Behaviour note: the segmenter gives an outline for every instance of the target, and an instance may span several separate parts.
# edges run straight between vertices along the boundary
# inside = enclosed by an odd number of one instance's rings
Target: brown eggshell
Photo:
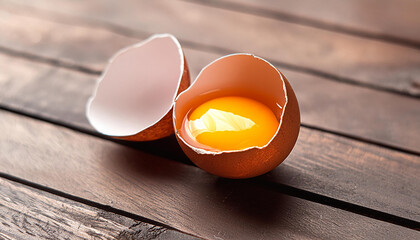
[[[172,121],[172,107],[176,96],[190,85],[190,78],[186,60],[178,40],[170,34],[156,34],[146,40],[121,50],[112,58],[103,74],[99,79],[94,94],[88,101],[86,115],[90,123],[98,132],[115,138],[133,141],[149,141],[166,137],[174,133]]]
[[[287,157],[293,148],[298,137],[300,126],[300,113],[296,96],[289,82],[275,67],[265,60],[249,54],[232,54],[216,60],[203,69],[193,84],[185,91],[178,96],[174,105],[174,126],[176,130],[176,136],[181,147],[188,157],[199,167],[212,174],[228,178],[249,178],[263,174],[275,168]],[[195,108],[197,103],[202,103],[209,99],[220,96],[228,96],[231,95],[240,95],[255,99],[265,104],[271,108],[279,120],[279,126],[276,133],[270,141],[264,147],[254,147],[242,150],[213,152],[201,149],[199,144],[185,136],[180,134],[184,118],[191,109]]]

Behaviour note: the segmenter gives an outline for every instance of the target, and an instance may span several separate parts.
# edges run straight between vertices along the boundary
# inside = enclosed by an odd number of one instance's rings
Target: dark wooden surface
[[[355,203],[368,207],[389,212],[415,220],[420,220],[420,205],[413,204],[413,201],[420,201],[420,196],[414,193],[420,191],[418,170],[420,166],[419,157],[413,155],[387,149],[307,128],[302,128],[297,144],[289,159],[279,168],[270,173],[270,181],[284,184]],[[25,60],[0,55],[0,65],[7,69],[8,75],[13,77],[1,84],[0,93],[0,103],[28,113],[91,133],[94,131],[88,123],[85,117],[85,104],[93,89],[95,76],[64,69],[57,69],[47,65]],[[135,144],[135,148],[168,158],[188,162],[174,138],[170,138],[163,141]],[[397,196],[388,196],[394,189],[401,189]],[[369,176],[364,174],[370,172]]]
[[[113,1],[52,1],[20,2],[1,0],[0,5],[0,112],[0,221],[0,239],[54,238],[185,239],[200,237],[208,239],[349,239],[420,239],[420,221],[420,77],[420,49],[417,11],[420,5],[413,1],[353,1],[337,2],[324,0],[316,4],[304,0],[294,1],[282,0],[275,4],[271,1],[236,0],[220,1],[127,1],[118,4]],[[238,51],[251,52],[271,60],[288,78],[296,91],[302,114],[302,128],[296,147],[286,161],[272,172],[255,179],[236,181],[214,177],[193,166],[180,149],[173,137],[146,143],[128,143],[111,141],[95,133],[84,116],[85,103],[109,57],[119,49],[159,32],[171,32],[180,39],[194,78],[202,67],[220,56]],[[378,8],[385,17],[378,15]]]
[[[238,239],[252,239],[265,238],[269,239],[312,238],[377,238],[420,237],[420,232],[309,201],[289,196],[255,184],[251,181],[227,180],[212,176],[197,168],[117,145],[111,142],[82,134],[60,127],[4,112],[0,112],[0,128],[3,132],[8,129],[7,134],[0,137],[0,151],[9,154],[0,158],[6,174],[18,177],[63,192],[129,212],[139,213],[143,216],[169,225],[177,229],[207,238]],[[31,152],[30,156],[24,157],[25,152]]]

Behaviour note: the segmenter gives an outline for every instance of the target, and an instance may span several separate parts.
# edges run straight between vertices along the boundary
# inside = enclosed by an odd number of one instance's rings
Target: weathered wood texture
[[[138,221],[119,215],[92,207],[51,194],[0,178],[0,239],[122,239],[197,239],[195,237],[162,227]]]
[[[303,123],[345,134],[359,137],[414,151],[420,152],[420,104],[418,100],[349,85],[324,79],[320,77],[289,70],[282,70],[292,83],[296,91],[300,104]],[[139,39],[125,37],[102,28],[84,27],[70,25],[24,16],[30,13],[15,14],[11,12],[0,12],[0,28],[5,34],[0,40],[0,45],[21,51],[59,59],[71,65],[82,66],[98,71],[104,68],[108,58],[120,48],[139,41]],[[193,77],[197,75],[201,68],[222,55],[207,52],[184,48]],[[9,61],[15,61],[7,59],[2,61],[4,79],[22,79],[22,74],[18,66],[10,66]],[[39,95],[36,90],[43,91],[45,95],[54,94],[61,89],[50,92],[41,89],[45,88],[39,85],[39,89],[32,89],[33,94],[17,92],[14,100],[21,101],[15,98],[24,97],[32,104],[36,104],[32,95]],[[92,90],[92,83],[85,83],[87,87],[70,87],[76,96],[80,90],[85,98]],[[59,83],[61,78],[53,77],[58,86],[75,83]],[[76,122],[73,116],[69,121],[76,124],[81,122],[81,115]],[[25,84],[24,82],[13,81],[8,85]],[[44,104],[48,104],[48,97],[44,95]],[[82,107],[84,103],[80,100],[78,107]],[[41,73],[32,72],[40,77]],[[406,131],[399,131],[403,126]],[[60,112],[67,111],[61,108]],[[4,86],[4,91],[9,91]],[[11,92],[5,95],[13,95]]]
[[[45,9],[66,15],[74,24],[87,24],[106,27],[121,33],[132,34],[132,30],[151,33],[162,32],[171,32],[183,40],[184,45],[207,48],[212,49],[224,54],[235,52],[250,52],[276,62],[292,65],[302,71],[316,72],[325,75],[332,75],[333,79],[364,83],[368,85],[402,92],[420,97],[420,68],[420,50],[389,43],[315,28],[281,21],[274,19],[243,13],[200,5],[188,2],[164,0],[160,1],[126,1],[122,4],[114,1],[91,1],[87,4],[83,2],[71,1],[58,1],[44,0],[35,2],[22,2],[18,4],[31,5],[36,8]],[[85,18],[84,23],[77,16]],[[4,5],[11,6],[10,1]]]
[[[198,0],[197,3],[214,4],[214,2],[219,2],[215,6],[223,7],[224,6],[230,9],[240,9],[262,15],[266,14],[270,17],[292,22],[330,30],[349,32],[357,35],[377,37],[377,38],[392,41],[406,43],[414,45],[420,45],[420,18],[417,16],[420,11],[420,1],[404,0],[346,0],[342,1],[328,0],[315,1],[307,0],[222,0],[216,1]],[[225,2],[234,3],[236,5],[228,4]]]
[[[298,141],[292,154],[280,167],[271,173],[275,181],[365,206],[419,221],[420,206],[415,203],[420,201],[420,187],[417,183],[420,179],[420,157],[413,155],[405,154],[336,136],[302,128]],[[16,110],[36,114],[82,130],[93,131],[85,117],[85,104],[93,89],[94,81],[94,76],[11,57],[0,55],[0,68],[4,69],[0,78],[0,103]],[[179,160],[184,162],[188,161],[180,149],[174,137],[159,141],[133,144],[136,148],[145,150],[151,153]],[[344,103],[345,92],[333,86],[336,92],[330,96],[334,99],[329,107],[331,116],[335,111],[352,115],[335,107],[341,100],[344,104],[349,104],[350,109],[356,107],[350,103]],[[295,85],[300,89],[304,89],[311,85],[315,95],[317,87],[309,81]],[[362,89],[368,92],[357,98],[367,97],[364,104],[375,104],[375,99],[369,99],[369,90]],[[320,103],[328,105],[325,101],[331,101],[328,96],[315,96],[320,99]],[[380,103],[376,103],[377,109],[369,109],[373,114],[380,111]],[[388,116],[386,108],[379,116],[384,118]],[[415,103],[407,103],[406,108],[415,107]],[[367,126],[372,126],[371,121],[366,118]],[[387,101],[385,92],[382,100]],[[301,102],[310,102],[303,98]],[[416,100],[403,98],[408,101]],[[394,195],[395,190],[400,193]]]
[[[295,198],[254,185],[251,181],[234,181],[222,179],[208,174],[195,167],[160,158],[107,141],[42,122],[1,111],[0,116],[0,159],[1,171],[63,192],[146,217],[172,226],[185,232],[212,239],[261,239],[318,238],[322,239],[339,238],[381,239],[386,238],[420,238],[420,232],[323,205]]]

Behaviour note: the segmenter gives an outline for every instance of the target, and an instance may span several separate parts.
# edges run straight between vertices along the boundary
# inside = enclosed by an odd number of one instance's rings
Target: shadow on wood
[[[262,229],[266,227],[275,226],[286,224],[286,218],[290,216],[280,214],[286,209],[290,207],[291,201],[290,203],[291,198],[283,194],[268,190],[264,187],[256,185],[252,180],[236,180],[219,178],[207,189],[203,190],[203,194],[208,194],[214,203],[220,203],[221,208],[238,217],[238,218],[245,219],[253,226],[258,226]]]
[[[202,211],[203,213],[196,212],[192,215],[205,217],[209,213],[219,216],[226,216],[227,219],[240,219],[254,228],[261,230],[271,225],[277,226],[283,222],[288,216],[280,214],[290,207],[291,198],[285,195],[256,184],[254,180],[250,179],[246,180],[236,180],[220,178],[209,174],[195,167],[193,172],[190,166],[181,165],[172,161],[165,161],[161,158],[143,152],[125,148],[121,148],[106,154],[106,166],[122,175],[134,185],[141,185],[146,181],[148,182],[171,185],[175,182],[182,182],[187,185],[183,187],[193,191],[200,196],[195,197],[202,202],[195,202],[195,199],[186,199],[187,203],[195,206],[190,209],[192,211]],[[163,140],[170,142],[170,138]],[[180,196],[171,196],[175,198]]]
[[[186,164],[193,165],[193,164],[184,153],[180,147],[174,135],[172,135],[165,138],[157,140],[152,141],[138,142],[133,142],[121,140],[112,140],[119,143],[136,149],[167,158],[173,159]]]

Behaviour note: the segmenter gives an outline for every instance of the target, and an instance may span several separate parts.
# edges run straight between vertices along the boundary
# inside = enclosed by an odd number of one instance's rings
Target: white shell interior
[[[140,132],[156,123],[168,113],[172,106],[178,90],[184,69],[184,57],[179,43],[172,35],[166,34],[155,35],[144,41],[124,49],[119,52],[111,59],[107,68],[99,80],[96,91],[93,96],[89,99],[87,107],[87,117],[93,127],[103,134],[114,136],[129,136]]]

